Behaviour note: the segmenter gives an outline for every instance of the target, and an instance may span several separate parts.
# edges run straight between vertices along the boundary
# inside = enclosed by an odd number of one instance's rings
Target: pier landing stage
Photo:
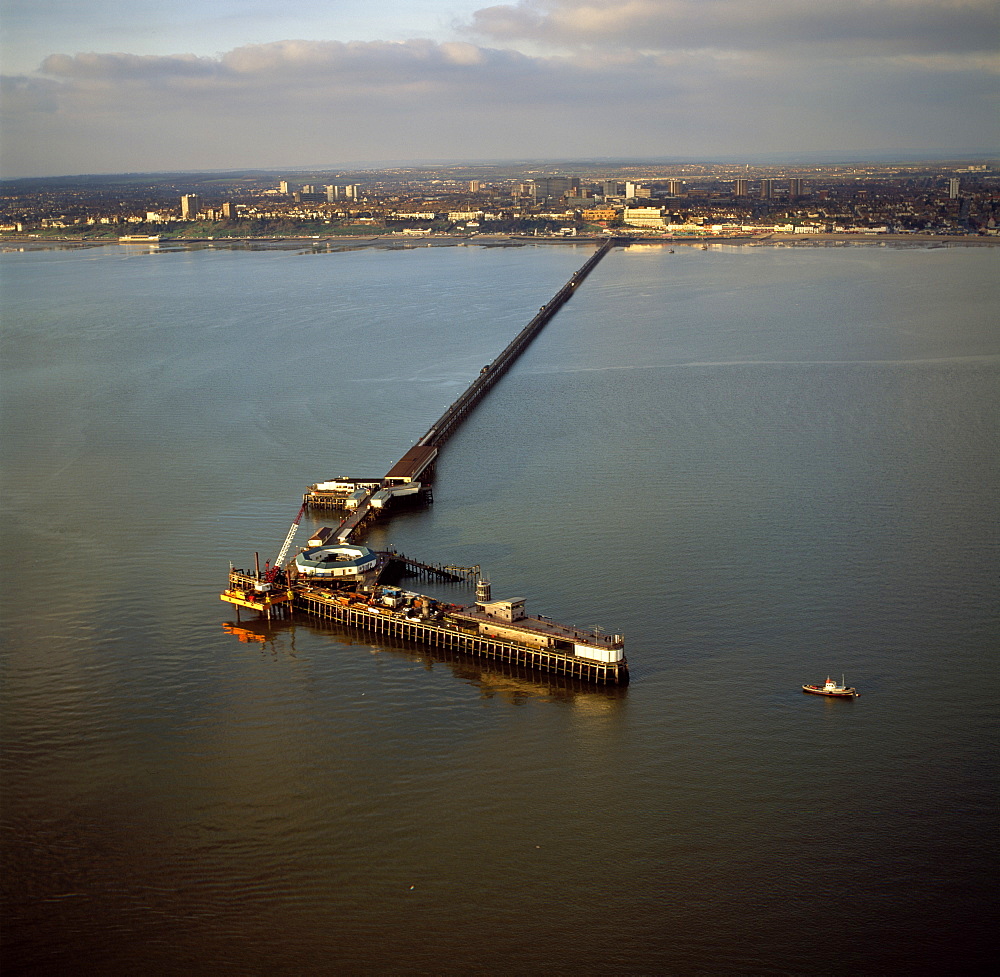
[[[524,613],[524,599],[490,600],[487,583],[479,580],[475,605],[461,606],[395,587],[374,583],[378,576],[372,573],[367,584],[360,580],[332,586],[301,579],[289,581],[279,592],[285,601],[272,609],[280,618],[298,612],[358,629],[566,676],[601,685],[624,685],[630,680],[622,636],[557,623],[545,617],[530,617]],[[260,584],[256,577],[234,569],[230,571],[230,586],[221,598],[239,607],[265,608],[256,588]]]
[[[384,606],[379,595],[335,594],[320,589],[295,588],[294,608],[312,616],[376,634],[394,637],[574,678],[600,685],[625,685],[630,680],[621,637],[602,637],[577,629],[561,629],[579,635],[575,641],[557,633],[558,627],[541,619],[525,618],[503,628],[477,608],[442,603],[411,594],[408,607],[393,608]]]

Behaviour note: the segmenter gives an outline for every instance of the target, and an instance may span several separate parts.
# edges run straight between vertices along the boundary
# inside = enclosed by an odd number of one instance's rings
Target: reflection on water
[[[128,256],[116,247],[3,253],[3,445],[3,766],[5,973],[442,974],[456,973],[925,974],[985,972],[992,957],[998,755],[993,663],[998,644],[996,507],[1000,360],[997,249],[865,248],[632,248],[609,255],[441,453],[433,505],[374,527],[371,540],[435,563],[484,567],[496,594],[527,597],[531,613],[625,634],[632,685],[607,689],[317,623],[236,621],[218,598],[229,563],[274,558],[307,484],[345,473],[383,473],[583,262],[591,246],[377,250],[182,248]],[[828,673],[846,673],[863,694],[854,702],[821,700],[800,690]],[[829,932],[833,920],[838,953],[817,955],[808,935]]]
[[[384,635],[375,644],[357,631],[329,622],[254,621],[226,622],[222,629],[243,643],[260,645],[276,660],[281,654],[295,658],[296,631],[308,631],[311,635],[324,636],[336,642],[340,649],[366,650],[372,654],[390,654],[430,671],[436,666],[446,667],[460,680],[478,688],[484,697],[499,696],[511,702],[526,698],[557,699],[568,701],[592,700],[596,703],[610,703],[625,698],[627,686],[600,686],[559,675],[545,673],[504,662],[492,661],[484,662],[477,657],[449,649],[427,646]],[[595,711],[601,711],[605,706],[599,705]],[[589,707],[588,711],[594,714],[595,708]]]

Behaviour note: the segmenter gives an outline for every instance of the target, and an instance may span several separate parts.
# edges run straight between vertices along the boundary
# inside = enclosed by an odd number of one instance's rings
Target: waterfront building
[[[631,226],[647,227],[661,229],[665,227],[662,208],[646,207],[630,208],[626,207],[623,213],[623,219],[625,223]]]
[[[196,216],[200,208],[198,195],[194,194],[182,195],[180,199],[181,209],[181,215],[182,219],[193,220]]]
[[[618,211],[613,207],[605,206],[607,207],[595,207],[582,210],[581,215],[583,220],[593,222],[614,220],[618,215]]]

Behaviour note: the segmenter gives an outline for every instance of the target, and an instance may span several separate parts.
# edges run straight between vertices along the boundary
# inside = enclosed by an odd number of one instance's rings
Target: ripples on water
[[[217,597],[227,566],[274,558],[306,483],[335,474],[382,474],[590,253],[568,247],[319,254],[91,251],[4,255],[3,393],[5,973],[471,973],[898,974],[979,972],[995,917],[997,725],[990,670],[996,646],[997,251],[904,249],[620,251],[609,256],[442,453],[433,506],[374,528],[371,541],[435,561],[484,565],[498,595],[527,595],[530,610],[627,634],[633,685],[607,692],[309,624],[239,625]],[[851,703],[802,696],[799,685],[842,671],[864,694]],[[815,939],[837,940],[835,954],[815,953]]]

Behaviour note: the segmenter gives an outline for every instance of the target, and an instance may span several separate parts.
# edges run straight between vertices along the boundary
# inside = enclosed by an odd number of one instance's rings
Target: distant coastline
[[[543,236],[501,234],[451,235],[442,234],[418,238],[390,234],[367,237],[319,236],[300,236],[249,238],[241,237],[163,238],[158,242],[128,242],[127,246],[169,247],[208,246],[234,247],[251,246],[308,245],[329,250],[354,250],[364,248],[407,250],[424,247],[470,246],[514,247],[532,244],[561,245],[598,244],[608,239],[605,235]],[[673,247],[709,247],[713,245],[744,246],[762,246],[879,245],[884,244],[968,246],[1000,246],[1000,236],[883,233],[879,234],[831,233],[803,234],[771,233],[753,236],[720,236],[712,235],[681,237],[623,234],[639,244]],[[118,241],[105,238],[85,239],[22,235],[0,237],[0,248],[47,247],[83,248],[102,246],[120,246]]]

